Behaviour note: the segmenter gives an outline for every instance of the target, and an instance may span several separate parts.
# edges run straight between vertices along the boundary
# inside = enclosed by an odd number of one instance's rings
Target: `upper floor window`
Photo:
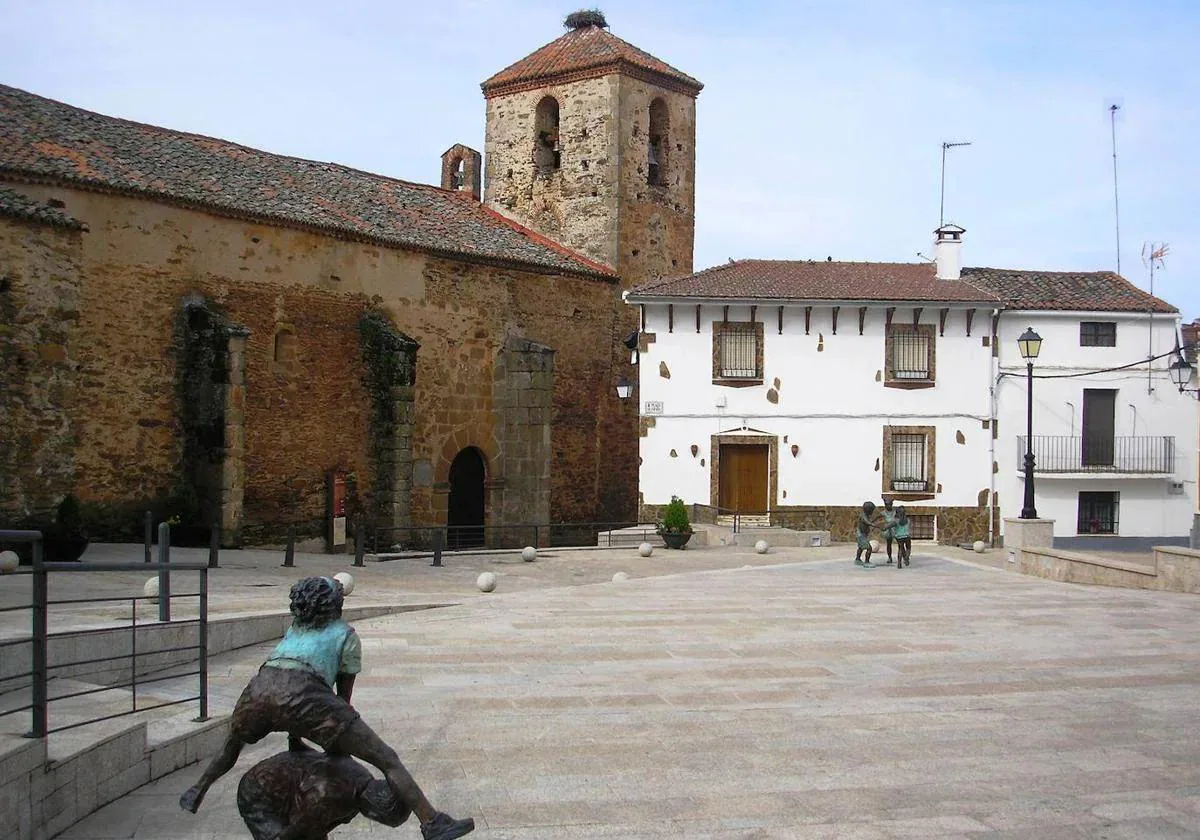
[[[535,115],[535,131],[534,160],[538,174],[547,175],[557,170],[561,167],[559,104],[553,96],[546,96],[538,104]]]
[[[1080,325],[1080,346],[1093,346],[1116,347],[1116,323],[1105,321],[1082,321]]]
[[[885,341],[886,371],[886,385],[894,387],[927,387],[933,385],[935,378],[935,337],[933,325],[905,325],[895,324],[888,328]]]
[[[762,384],[763,376],[763,324],[757,322],[714,322],[713,359],[713,380],[715,384],[738,385]]]
[[[648,158],[647,182],[650,185],[666,185],[667,163],[669,144],[669,114],[665,101],[661,98],[657,98],[651,102],[649,110]]]

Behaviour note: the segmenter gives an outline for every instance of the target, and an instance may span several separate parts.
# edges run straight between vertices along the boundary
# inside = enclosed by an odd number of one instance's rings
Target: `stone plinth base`
[[[1046,519],[1036,519],[1004,518],[1004,536],[1003,543],[1008,555],[1008,562],[1016,562],[1016,553],[1021,548],[1051,548],[1053,544],[1053,532],[1054,520]]]

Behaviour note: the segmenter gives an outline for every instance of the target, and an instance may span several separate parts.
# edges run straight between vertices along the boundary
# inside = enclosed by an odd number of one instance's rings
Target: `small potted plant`
[[[689,522],[686,505],[678,496],[672,496],[671,500],[665,510],[657,529],[667,548],[672,549],[683,549],[692,536],[693,532]]]
[[[78,500],[73,495],[67,494],[57,507],[55,522],[45,532],[43,538],[44,559],[49,562],[74,562],[79,560],[89,544],[89,540],[84,524]]]

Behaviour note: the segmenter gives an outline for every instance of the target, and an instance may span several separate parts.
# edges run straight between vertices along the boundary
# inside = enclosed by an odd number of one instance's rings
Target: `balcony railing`
[[[1077,436],[1040,436],[1034,435],[1032,448],[1035,459],[1035,473],[1075,473],[1138,474],[1157,475],[1174,473],[1175,441],[1174,436],[1131,436],[1100,439]],[[1026,451],[1026,436],[1018,436],[1017,466],[1020,470]]]

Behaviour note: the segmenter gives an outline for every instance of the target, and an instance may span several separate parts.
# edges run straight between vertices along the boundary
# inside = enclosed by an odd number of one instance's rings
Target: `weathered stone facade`
[[[0,216],[0,370],[4,371],[0,389],[0,508],[19,520],[48,513],[76,484],[76,424],[73,414],[57,409],[76,404],[82,351],[79,341],[81,310],[79,264],[82,236],[81,230]]]
[[[395,400],[412,436],[397,439],[412,452],[386,465],[406,503],[390,504],[392,524],[444,524],[449,465],[460,448],[473,445],[486,455],[490,481],[505,490],[503,504],[487,511],[490,520],[631,518],[636,484],[636,455],[628,470],[612,472],[602,461],[603,452],[636,450],[636,420],[624,414],[612,386],[611,351],[619,301],[612,281],[484,265],[223,217],[147,200],[59,187],[14,183],[11,187],[40,200],[59,199],[91,232],[58,232],[0,221],[0,250],[21,329],[5,331],[5,352],[31,360],[33,397],[4,400],[6,416],[22,416],[23,440],[42,439],[53,474],[5,464],[3,513],[8,518],[31,506],[49,506],[71,489],[85,501],[138,513],[148,500],[171,496],[180,482],[183,442],[177,384],[177,322],[185,302],[201,300],[247,333],[229,344],[224,385],[224,461],[219,468],[221,524],[250,543],[277,538],[284,524],[295,520],[300,533],[322,534],[324,472],[333,466],[354,473],[366,494],[375,468],[369,436],[371,401],[364,388],[359,320],[370,305],[386,312],[399,330],[419,342],[415,385]],[[553,386],[509,390],[526,415],[505,414],[494,389],[496,372],[513,340],[536,342],[554,352]],[[505,487],[508,446],[523,477]],[[539,458],[550,460],[526,480],[524,473]]]
[[[558,83],[487,99],[484,200],[489,206],[552,239],[618,270],[625,289],[663,275],[691,273],[694,241],[695,155],[695,97],[615,72],[603,77]],[[663,184],[648,184],[650,108],[654,100],[664,101],[667,115]],[[538,105],[549,96],[558,103],[557,139],[559,160],[557,166],[540,165],[537,155]]]

